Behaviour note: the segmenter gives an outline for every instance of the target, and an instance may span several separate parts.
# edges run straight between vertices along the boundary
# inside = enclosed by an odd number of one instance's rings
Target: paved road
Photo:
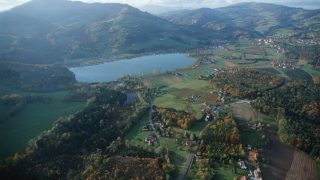
[[[188,172],[192,164],[195,154],[190,153],[188,156],[188,157],[184,165],[180,170],[179,172],[180,172],[178,177],[177,180],[184,180],[184,179]]]

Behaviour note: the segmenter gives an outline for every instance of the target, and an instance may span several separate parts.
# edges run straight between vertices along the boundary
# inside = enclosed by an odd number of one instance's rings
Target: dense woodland
[[[252,106],[259,111],[266,114],[275,116],[279,120],[278,125],[278,129],[281,140],[288,144],[292,145],[309,153],[320,143],[320,89],[319,85],[312,85],[305,82],[296,82],[291,82],[284,86],[279,88],[264,92],[262,96],[252,102]]]
[[[253,70],[247,69],[243,69],[239,70],[235,69],[236,70],[230,70],[226,72],[221,73],[213,77],[210,82],[214,87],[218,87],[227,92],[227,95],[231,95],[233,97],[247,98],[251,99],[256,97],[261,94],[261,92],[275,88],[280,86],[284,84],[285,80],[282,78],[277,77],[265,72],[261,72]]]
[[[128,176],[132,178],[140,177],[141,178],[155,177],[157,179],[163,179],[166,175],[170,176],[172,168],[168,153],[164,151],[161,155],[128,146],[121,138],[134,123],[145,113],[147,107],[138,105],[130,108],[125,105],[126,98],[126,94],[101,87],[96,90],[95,95],[90,99],[86,108],[82,111],[56,121],[51,129],[44,132],[36,138],[32,140],[30,145],[24,154],[17,154],[0,167],[0,177],[7,178],[35,178],[39,179],[56,178],[63,178],[67,179],[74,178],[102,179],[107,177],[113,179],[121,179]],[[138,165],[142,168],[136,169]]]
[[[50,66],[30,65],[18,63],[0,63],[0,85],[7,87],[10,87],[28,91],[45,92],[55,91],[60,90],[65,90],[70,88],[76,82],[74,74],[65,67],[59,66]]]

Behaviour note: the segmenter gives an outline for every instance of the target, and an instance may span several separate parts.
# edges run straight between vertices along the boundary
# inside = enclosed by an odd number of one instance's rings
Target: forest
[[[247,69],[234,69],[219,74],[214,76],[210,81],[213,86],[220,88],[227,92],[227,96],[228,95],[232,97],[247,98],[252,99],[256,97],[261,94],[261,92],[281,86],[285,83],[285,79],[270,74],[265,72],[260,72],[255,70]]]
[[[295,82],[290,82],[286,85],[282,87],[268,91],[262,93],[262,96],[251,102],[251,105],[260,112],[276,117],[278,121],[278,133],[282,141],[296,147],[309,153],[320,143],[320,89],[319,85],[314,85],[301,81],[293,81]],[[319,156],[315,158],[319,160]]]

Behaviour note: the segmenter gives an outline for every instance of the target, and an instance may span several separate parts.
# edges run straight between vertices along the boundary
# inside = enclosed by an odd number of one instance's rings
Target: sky
[[[78,0],[85,2],[105,2],[122,3],[129,4],[136,7],[140,7],[145,5],[149,5],[166,6],[178,8],[193,8],[208,7],[212,8],[225,6],[237,3],[244,2],[253,1],[251,0]],[[300,7],[310,9],[315,9],[320,8],[320,0],[254,0],[254,2],[263,2],[279,4],[295,7]],[[30,0],[0,0],[0,11],[9,9],[28,1]]]

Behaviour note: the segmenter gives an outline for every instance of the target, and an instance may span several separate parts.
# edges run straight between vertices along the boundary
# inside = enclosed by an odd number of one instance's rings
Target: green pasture
[[[50,128],[53,122],[60,117],[68,115],[84,108],[85,103],[81,102],[64,102],[63,99],[68,95],[68,91],[59,91],[61,92],[41,93],[42,95],[50,96],[52,98],[52,102],[47,104],[41,103],[28,104],[21,110],[16,114],[8,119],[4,122],[0,124],[0,140],[1,144],[0,149],[0,157],[6,157],[11,155],[17,152],[21,152],[25,149],[28,144],[29,140],[35,137],[43,131]],[[31,94],[28,92],[23,92],[23,94]],[[33,94],[40,94],[40,93],[30,93]],[[5,93],[3,89],[1,93]]]

